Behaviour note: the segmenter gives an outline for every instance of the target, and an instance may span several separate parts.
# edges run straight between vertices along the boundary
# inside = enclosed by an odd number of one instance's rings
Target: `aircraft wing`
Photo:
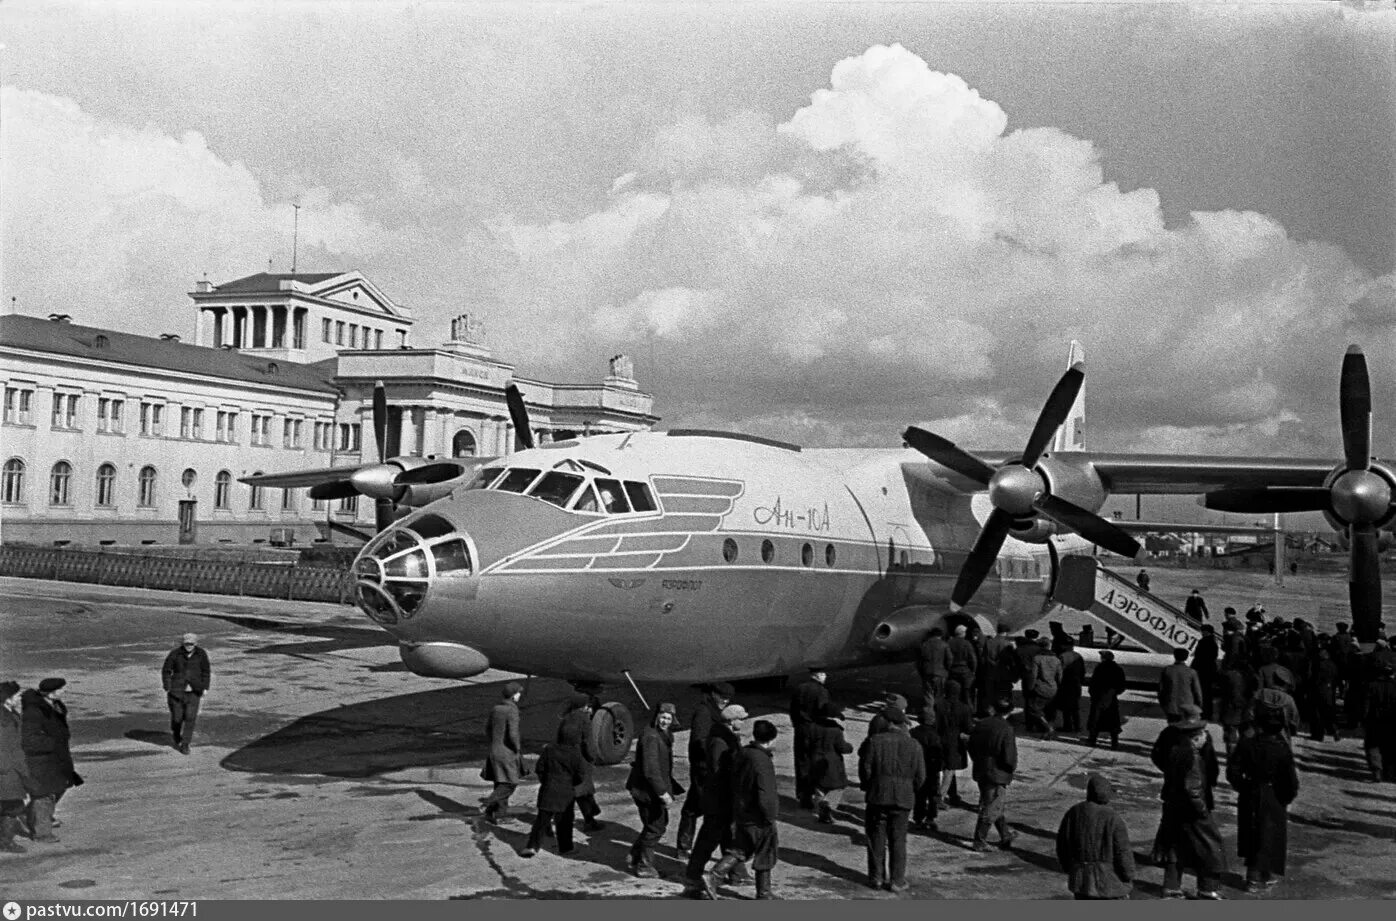
[[[356,466],[333,467],[301,470],[270,474],[257,474],[237,478],[239,482],[258,486],[276,488],[305,488],[348,478],[358,467]]]
[[[1094,469],[1106,489],[1113,494],[1197,494],[1219,490],[1255,487],[1258,482],[1273,487],[1321,487],[1329,473],[1343,462],[1339,459],[1267,458],[1243,458],[1220,456],[1113,454],[1090,452],[1063,452],[1052,455],[1053,459],[1073,467]]]

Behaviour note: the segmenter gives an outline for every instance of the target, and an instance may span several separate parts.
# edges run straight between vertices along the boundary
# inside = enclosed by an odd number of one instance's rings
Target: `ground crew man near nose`
[[[690,857],[699,818],[703,815],[702,802],[704,780],[707,774],[705,744],[712,727],[718,721],[720,712],[729,704],[735,692],[733,686],[725,682],[706,686],[704,695],[690,719],[688,744],[689,776],[688,791],[684,801],[677,833],[676,854],[679,860],[686,861]]]
[[[733,789],[735,761],[741,747],[739,735],[742,722],[747,719],[747,712],[741,705],[729,704],[720,712],[718,721],[713,725],[705,745],[707,771],[702,792],[702,822],[687,865],[684,895],[693,898],[711,898],[704,884],[704,870],[714,851],[720,847],[724,856],[733,853],[734,838]],[[736,874],[743,865],[739,862],[732,864],[731,873]]]

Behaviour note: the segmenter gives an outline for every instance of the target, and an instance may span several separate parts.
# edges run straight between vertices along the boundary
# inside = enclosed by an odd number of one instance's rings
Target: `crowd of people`
[[[1070,733],[1082,744],[1119,746],[1125,674],[1107,648],[1090,675],[1072,637],[1053,625],[1051,638],[1030,629],[1015,638],[1004,625],[987,638],[968,624],[930,631],[918,653],[922,697],[916,709],[900,693],[886,693],[856,754],[844,731],[845,712],[830,696],[825,670],[816,669],[793,689],[790,702],[795,802],[817,823],[861,822],[867,853],[866,884],[895,893],[907,890],[907,839],[910,832],[935,833],[941,809],[969,805],[960,794],[971,782],[977,789],[977,818],[969,849],[1011,849],[1017,836],[1008,819],[1008,792],[1019,772],[1014,694],[1022,695],[1024,729],[1049,742]],[[1245,863],[1247,892],[1263,892],[1284,879],[1288,807],[1300,792],[1291,739],[1303,730],[1315,739],[1338,738],[1344,723],[1363,727],[1374,779],[1391,779],[1390,731],[1396,726],[1396,656],[1382,639],[1370,654],[1360,654],[1345,624],[1327,636],[1302,620],[1241,619],[1228,607],[1220,638],[1210,624],[1194,650],[1179,648],[1158,681],[1157,698],[1167,723],[1152,747],[1152,761],[1161,773],[1160,816],[1149,858],[1164,871],[1163,897],[1183,898],[1183,873],[1196,874],[1195,899],[1219,899],[1228,863],[1214,791],[1223,778],[1237,793],[1237,854]],[[770,720],[755,720],[744,743],[748,714],[729,683],[708,684],[687,723],[688,787],[676,775],[675,733],[683,729],[675,705],[661,702],[640,736],[627,782],[641,826],[629,853],[628,867],[637,877],[659,877],[655,855],[667,833],[671,805],[681,798],[674,854],[683,864],[684,895],[715,900],[723,887],[754,883],[756,899],[777,898],[771,875],[778,863],[780,803],[771,752],[779,731]],[[1107,776],[1089,775],[1083,801],[1066,810],[1056,834],[1056,852],[1070,892],[1082,899],[1130,898],[1136,871],[1128,826],[1110,804],[1116,792]],[[588,720],[596,699],[578,693],[561,716],[556,740],[538,757],[538,810],[523,856],[533,856],[554,836],[560,854],[571,853],[574,803],[595,823]],[[520,685],[510,683],[489,721],[491,752],[483,774],[497,785],[483,806],[486,817],[497,822],[526,767],[517,730]],[[844,792],[855,784],[862,792],[863,814],[843,807]],[[1224,759],[1215,749],[1208,721],[1223,729]]]

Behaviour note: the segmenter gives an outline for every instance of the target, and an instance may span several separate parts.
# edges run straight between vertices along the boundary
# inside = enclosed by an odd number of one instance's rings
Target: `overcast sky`
[[[1338,456],[1337,369],[1349,341],[1366,347],[1377,387],[1377,452],[1396,444],[1396,24],[1390,4],[954,3],[741,3],[6,2],[2,5],[3,299],[28,315],[69,312],[77,323],[192,336],[191,287],[291,267],[292,202],[300,203],[300,271],[360,270],[416,313],[416,345],[439,344],[457,312],[481,315],[496,355],[532,379],[597,382],[611,354],[628,353],[665,426],[728,428],[820,446],[896,446],[907,423],[922,423],[973,448],[1020,446],[1075,337],[1087,348],[1088,446],[1100,449]]]

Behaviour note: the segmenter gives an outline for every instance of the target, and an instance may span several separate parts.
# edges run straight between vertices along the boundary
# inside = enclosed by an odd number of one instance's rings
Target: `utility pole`
[[[296,273],[298,240],[298,214],[301,207],[298,203],[293,203],[293,210],[294,214],[293,221],[293,249],[291,269],[291,275],[294,277]]]
[[[1280,513],[1276,512],[1273,521],[1274,549],[1273,555],[1274,581],[1275,587],[1283,587],[1283,572],[1285,564],[1285,535],[1282,529]]]

